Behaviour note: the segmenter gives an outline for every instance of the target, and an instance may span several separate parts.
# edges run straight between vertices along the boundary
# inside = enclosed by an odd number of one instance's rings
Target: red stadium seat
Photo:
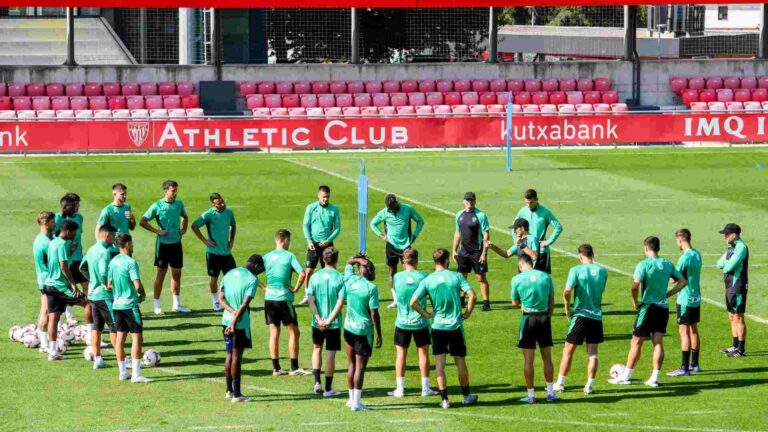
[[[328,108],[335,107],[335,96],[331,94],[320,94],[318,97],[318,107],[324,108]]]
[[[181,97],[177,95],[168,95],[163,97],[163,108],[168,109],[181,109],[182,105]]]
[[[264,103],[265,107],[270,108],[278,108],[282,106],[282,98],[280,95],[274,94],[268,94],[264,95]]]
[[[276,87],[275,92],[277,94],[284,95],[293,93],[293,82],[289,81],[280,81],[276,83]]]
[[[525,90],[525,81],[522,79],[511,79],[507,80],[507,90],[511,92],[520,92]]]
[[[592,91],[594,88],[594,83],[592,79],[590,78],[582,78],[577,81],[577,91],[583,92]]]
[[[441,93],[452,92],[454,89],[453,85],[453,81],[449,80],[438,80],[436,83],[436,91]]]
[[[297,81],[293,83],[293,90],[295,94],[299,94],[302,95],[307,94],[311,94],[312,92],[312,85],[310,81]]]
[[[340,108],[349,107],[353,106],[353,99],[352,95],[348,94],[336,94],[336,97],[335,106]]]
[[[428,93],[437,91],[436,90],[436,84],[434,80],[421,80],[423,81],[419,81],[418,87],[418,91],[424,93]]]
[[[38,96],[36,97],[32,97],[32,109],[36,111],[45,110],[51,110],[51,102],[49,97],[45,96]]]
[[[145,108],[145,102],[143,96],[128,96],[126,103],[126,108],[130,110],[143,109]]]
[[[16,116],[20,119],[29,119],[36,118],[36,112],[32,110],[22,110],[16,112]]]
[[[479,95],[479,103],[485,105],[489,105],[496,104],[497,102],[497,97],[495,92],[484,92]]]
[[[283,107],[278,107],[274,108],[270,108],[270,116],[277,117],[287,117],[288,115],[288,109]]]
[[[405,93],[409,93],[418,92],[418,82],[414,80],[403,80],[400,84],[401,92]]]
[[[706,88],[709,89],[715,89],[713,90],[721,89],[723,86],[723,82],[722,78],[718,77],[711,77],[706,79]]]
[[[354,100],[354,107],[367,107],[372,106],[372,98],[370,94],[366,93],[358,93],[353,96]]]
[[[104,83],[102,86],[102,95],[107,97],[114,96],[120,96],[121,94],[120,83]]]
[[[149,110],[150,118],[167,118],[169,115],[167,110],[162,108],[156,108],[158,109],[153,109]]]
[[[162,96],[175,95],[177,94],[177,88],[175,82],[162,82],[158,84],[158,94]]]
[[[462,95],[462,104],[467,105],[474,105],[479,104],[479,97],[477,93],[473,91],[469,91],[471,92],[463,92]]]
[[[610,104],[600,103],[596,104],[593,104],[593,108],[594,112],[599,112],[597,113],[604,112],[611,112],[611,108]]]
[[[767,89],[768,89],[768,76],[760,76],[762,77],[758,77],[758,88]]]
[[[670,86],[671,90],[677,94],[682,94],[682,92],[688,88],[688,79],[681,77],[670,77]]]
[[[736,89],[740,88],[741,84],[741,80],[737,77],[725,77],[723,80],[723,88],[728,89]]]
[[[522,105],[531,104],[532,99],[530,93],[526,92],[518,92],[514,93],[513,98],[514,104]]]
[[[244,81],[242,82],[241,82],[239,87],[241,96],[247,96],[252,94],[256,94],[258,88],[256,82]]]
[[[541,91],[541,81],[537,79],[529,79],[525,81],[525,91],[530,93],[535,92]]]
[[[108,109],[107,97],[102,96],[94,96],[88,98],[89,105],[89,109],[94,110],[103,110]]]
[[[710,102],[706,105],[708,105],[708,110],[710,111],[714,111],[719,112],[726,111],[726,107],[725,103],[721,102],[717,101],[719,102]]]
[[[537,91],[531,95],[531,103],[534,104],[538,105],[543,104],[547,104],[549,101],[549,96],[547,92],[539,91]]]
[[[389,116],[394,115],[397,113],[396,108],[391,106],[387,106],[385,107],[379,107],[378,109],[379,115]]]
[[[112,110],[112,118],[129,118],[131,115],[131,111],[127,109],[119,109],[117,110]]]
[[[707,102],[712,102],[717,100],[717,94],[715,90],[707,89],[705,90],[701,90],[699,93],[699,101],[709,103]]]
[[[416,106],[415,108],[417,116],[418,115],[429,115],[434,114],[434,110],[432,106],[428,105],[424,105],[420,106]]]
[[[729,89],[721,89],[717,90],[717,101],[725,103],[726,102],[730,102],[734,100],[734,94],[733,90]]]
[[[12,110],[0,110],[0,119],[15,119],[16,117],[16,112]]]
[[[579,112],[586,113],[590,113],[594,112],[594,108],[593,108],[592,104],[576,104],[576,111]]]
[[[501,79],[495,79],[497,80],[492,80],[490,83],[489,91],[494,92],[503,92],[507,90],[507,84],[505,80]]]
[[[0,111],[12,110],[12,101],[10,97],[4,96],[0,96]]]
[[[487,107],[484,105],[477,104],[479,105],[470,105],[469,110],[470,108],[470,113],[474,114],[478,114],[487,113]]]
[[[187,116],[189,118],[200,118],[204,117],[204,110],[199,108],[191,108],[186,110]]]
[[[431,92],[426,94],[426,103],[429,105],[442,105],[443,103],[443,94],[438,92]]]
[[[342,113],[346,116],[359,116],[362,114],[361,109],[360,107],[356,107],[352,106],[354,107],[346,107],[342,108]]]
[[[539,105],[539,108],[542,113],[550,114],[554,114],[558,113],[558,108],[556,105],[552,104],[541,104],[543,105]]]
[[[32,105],[31,98],[26,96],[12,97],[13,109],[18,111],[21,110],[32,110]]]
[[[79,83],[69,83],[65,85],[65,95],[71,97],[83,96],[83,85]],[[11,90],[11,85],[9,85],[9,94]]]
[[[384,81],[383,84],[383,92],[386,93],[396,93],[400,92],[400,83],[399,81],[395,81],[389,80],[391,81]]]
[[[601,97],[602,103],[609,104],[611,104],[618,103],[619,99],[619,95],[617,91],[613,90],[609,90],[607,91],[603,91]]]
[[[8,83],[8,96],[15,97],[26,96],[26,85],[22,83]]]
[[[75,97],[70,97],[70,109],[75,111],[80,110],[88,110],[88,101],[87,97],[81,96],[77,96]]]
[[[541,112],[539,105],[531,104],[526,104],[528,105],[523,105],[523,113],[537,113]]]
[[[452,112],[450,107],[451,106],[439,104],[441,105],[435,105],[433,108],[435,114],[448,114]]]
[[[183,81],[176,84],[176,91],[179,96],[187,96],[195,94],[195,85],[191,82]]]
[[[383,86],[381,81],[371,80],[373,81],[366,81],[365,84],[365,92],[372,94],[378,93],[382,93],[383,91]]]
[[[7,90],[8,92],[7,86],[4,82],[0,82],[0,97],[8,96],[7,95]]]
[[[757,78],[755,77],[750,76],[748,77],[742,77],[740,81],[740,88],[745,89],[756,89],[757,87]]]
[[[601,103],[602,99],[600,92],[596,91],[588,91],[583,93],[584,101],[584,103],[588,104],[592,104]]]
[[[51,109],[58,111],[59,110],[66,110],[70,108],[69,98],[65,96],[56,96],[51,98]],[[0,109],[6,109],[1,106],[0,104]]]
[[[288,108],[288,115],[292,117],[300,117],[307,116],[306,108],[302,107],[295,107],[291,108]]]
[[[463,104],[459,104],[457,105],[452,105],[451,108],[451,112],[454,114],[469,114],[470,110],[468,106]]]
[[[107,105],[109,110],[127,109],[126,97],[122,96],[111,96],[107,98]],[[57,107],[53,109],[58,109]]]
[[[27,96],[33,97],[46,96],[46,89],[44,84],[38,83],[28,83],[26,87],[26,92]]]
[[[390,105],[395,107],[408,105],[408,99],[406,94],[402,93],[394,93],[390,94]]]
[[[698,90],[702,90],[706,88],[706,80],[702,77],[693,77],[688,79],[688,89]]]
[[[168,112],[168,117],[171,118],[185,118],[187,117],[186,110],[182,109],[169,109]],[[96,116],[96,111],[95,114]]]
[[[330,83],[326,81],[313,81],[311,84],[312,93],[315,94],[329,94],[330,92]]]
[[[257,87],[259,95],[260,94],[275,94],[275,83],[273,82],[259,82]]]
[[[351,81],[347,82],[347,89],[349,93],[354,94],[365,93],[365,85],[363,81]]]
[[[157,95],[152,95],[150,96],[145,96],[145,108],[148,110],[159,109],[163,109],[163,101],[161,96]]]
[[[752,101],[763,102],[768,101],[768,89],[757,88],[757,89],[752,90],[751,95],[751,99]]]
[[[36,117],[42,119],[51,119],[56,118],[56,112],[53,110],[40,110],[36,112]]]
[[[75,110],[75,118],[80,119],[89,119],[93,118],[93,111],[91,110],[86,109],[84,110]]]
[[[559,90],[563,92],[567,92],[574,91],[577,89],[577,83],[575,79],[572,79],[566,78],[564,79],[560,79],[559,84]]]
[[[696,90],[687,89],[682,91],[681,96],[682,102],[684,105],[689,106],[694,102],[698,102],[699,98],[699,92]]]
[[[310,117],[321,117],[324,115],[323,108],[315,107],[308,107],[307,109],[306,107],[307,116]]]
[[[737,89],[733,92],[734,96],[734,101],[739,102],[746,102],[751,100],[752,95],[749,89]]]
[[[253,116],[256,117],[268,117],[270,113],[270,108],[262,107],[258,107],[260,108],[255,108],[251,110]]]
[[[471,84],[471,87],[472,91],[479,93],[489,91],[490,87],[489,81],[485,80],[473,80]]]
[[[318,107],[318,99],[317,95],[313,94],[304,94],[300,95],[300,102],[301,106],[307,108],[311,108]]]
[[[622,113],[630,111],[627,105],[628,104],[620,103],[616,103],[618,104],[613,104],[612,103],[611,108],[614,113]]]
[[[368,107],[362,107],[361,110],[361,115],[366,116],[378,116],[378,107],[372,106]]]
[[[330,83],[330,93],[335,94],[343,94],[347,93],[347,87],[346,82],[342,81],[334,81]]]
[[[461,94],[457,92],[449,92],[443,94],[443,98],[444,104],[449,105],[456,105],[461,104]]]
[[[112,111],[108,110],[95,110],[94,113],[94,118],[100,118],[102,119],[107,118],[111,119],[112,117]]]
[[[186,95],[181,97],[182,108],[187,109],[194,109],[199,108],[199,98],[197,95],[193,94],[191,95]]]
[[[378,93],[373,95],[373,106],[377,107],[388,106],[389,106],[390,102],[390,98],[389,94],[385,93]]]
[[[97,96],[102,96],[102,84],[100,83],[86,83],[84,87],[84,93],[83,91],[84,96],[88,97]]]
[[[726,109],[729,111],[744,111],[744,106],[742,102],[729,102],[727,103],[726,104]]]
[[[327,107],[329,108],[324,108],[324,114],[326,117],[333,116],[337,116],[335,117],[341,116],[342,112],[342,108],[334,107]]]
[[[497,99],[497,103],[499,104],[506,105],[508,102],[509,96],[509,92],[498,92],[496,93]]]
[[[558,91],[559,89],[559,84],[558,80],[554,79],[543,79],[541,83],[541,90],[547,92],[551,92]]]
[[[753,101],[747,101],[749,102],[744,102],[744,109],[750,111],[762,111],[763,109],[762,104],[761,102]]]
[[[487,111],[490,113],[503,113],[507,110],[505,110],[505,106],[500,104],[490,104],[488,105],[487,106]]]
[[[571,91],[566,93],[566,97],[567,103],[577,105],[575,104],[580,104],[584,103],[584,100],[583,93],[579,91]]]
[[[594,81],[594,90],[597,91],[603,92],[611,90],[611,80],[607,78],[595,78]]]
[[[412,106],[421,106],[426,104],[426,97],[423,93],[417,92],[414,92],[407,94],[408,98],[408,104]]]
[[[523,113],[522,106],[518,104],[513,104],[512,106],[512,110],[513,114],[516,113]]]
[[[468,80],[463,80],[465,79],[461,80],[455,80],[454,83],[454,91],[461,93],[462,92],[470,91],[471,89],[471,82]]]
[[[56,115],[57,119],[73,119],[74,117],[74,111],[72,110],[58,110],[60,111],[56,111]]]
[[[253,94],[246,97],[247,109],[261,108],[265,106],[264,96],[259,94]]]
[[[293,94],[282,94],[282,107],[289,108],[297,108],[301,106],[300,99],[299,95]]]
[[[135,96],[140,95],[140,89],[138,84],[133,82],[125,82],[127,83],[122,83],[121,88],[121,94],[124,96]],[[72,96],[69,92],[69,84],[67,87],[67,95]]]
[[[158,94],[157,84],[154,82],[144,82],[139,85],[140,90],[140,94],[144,96],[154,96]]]

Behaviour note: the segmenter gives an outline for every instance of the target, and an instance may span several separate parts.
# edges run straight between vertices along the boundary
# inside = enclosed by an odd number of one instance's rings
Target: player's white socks
[[[218,294],[216,293],[211,293],[212,300],[213,304],[218,304],[219,302],[218,298]]]
[[[54,355],[56,354],[58,349],[57,346],[57,342],[55,341],[49,341],[48,344],[48,351],[49,355]]]
[[[527,390],[527,394],[529,398],[534,398],[535,396],[535,389],[533,388],[528,388]]]
[[[40,341],[40,345],[44,347],[46,347],[49,345],[48,340],[48,335],[47,331],[38,331],[37,333]]]
[[[362,390],[352,390],[353,394],[353,407],[357,407],[361,404],[361,400]]]
[[[154,309],[160,309],[161,307],[161,303],[159,299],[154,299]]]
[[[100,362],[102,360],[102,356],[95,356],[94,359],[94,363]]]
[[[174,294],[172,295],[173,301],[173,307],[174,309],[179,307],[180,305],[180,295],[178,294]]]
[[[566,377],[562,375],[559,375],[558,378],[557,383],[559,386],[563,386],[565,385]]]
[[[349,394],[349,404],[353,406],[354,400],[354,390],[352,389],[350,389],[348,390]]]
[[[430,389],[430,382],[429,377],[421,377],[422,389],[422,390],[426,390]]]
[[[590,387],[590,388],[594,386],[595,379],[593,378],[588,378],[586,386]]]
[[[631,369],[627,367],[625,367],[621,376],[620,376],[623,381],[630,381],[631,378],[634,371],[634,369]]]
[[[546,389],[547,395],[552,395],[554,394],[553,387],[553,383],[551,382],[547,382],[546,385]]]
[[[405,382],[405,378],[403,377],[397,377],[396,380],[396,387],[397,391],[402,392],[404,392]]]
[[[656,369],[653,369],[651,376],[649,380],[650,381],[654,382],[658,382],[659,374],[660,374],[660,370]]]
[[[141,375],[141,360],[137,359],[132,359],[132,377],[136,377]]]
[[[125,375],[127,372],[126,360],[121,362],[119,361],[116,363],[118,363],[119,371],[120,375]]]

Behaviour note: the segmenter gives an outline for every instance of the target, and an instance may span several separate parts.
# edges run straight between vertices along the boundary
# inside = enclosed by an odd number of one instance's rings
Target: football
[[[63,354],[64,353],[67,351],[68,343],[64,342],[62,339],[58,339],[57,342],[57,344],[58,352]]]
[[[9,329],[8,333],[9,339],[13,341],[16,341],[15,335],[17,331],[21,329],[21,326],[13,326]]]
[[[611,379],[614,379],[619,377],[619,376],[623,371],[625,367],[624,365],[618,364],[614,364],[610,369],[610,370],[609,374]]]
[[[83,351],[83,356],[86,361],[94,361],[95,357],[91,347],[87,346]]]
[[[40,345],[40,341],[37,336],[36,334],[32,333],[33,334],[27,333],[23,336],[22,342],[26,348],[35,348],[39,346]]]
[[[150,349],[144,353],[142,362],[144,366],[151,367],[157,366],[160,362],[161,357],[159,352],[155,350]]]
[[[12,340],[19,342],[22,342],[23,337],[27,330],[23,327],[17,327],[13,333]]]
[[[75,335],[73,331],[70,329],[66,328],[58,332],[58,340],[67,344],[72,344],[75,340]]]

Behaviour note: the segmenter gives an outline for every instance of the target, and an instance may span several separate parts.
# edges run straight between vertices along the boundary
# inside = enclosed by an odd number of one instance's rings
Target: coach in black
[[[463,204],[464,208],[456,214],[455,223],[456,229],[453,241],[452,256],[458,267],[458,271],[466,279],[469,272],[473,271],[479,284],[483,300],[482,311],[490,311],[489,285],[486,275],[488,270],[487,259],[487,243],[490,239],[490,226],[486,214],[475,207],[476,201],[476,196],[474,192],[467,192],[464,196]]]

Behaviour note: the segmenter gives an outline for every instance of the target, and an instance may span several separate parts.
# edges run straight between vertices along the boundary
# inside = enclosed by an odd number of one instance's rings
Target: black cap
[[[476,200],[476,196],[474,192],[466,192],[463,199],[469,201]]]
[[[527,231],[529,228],[529,222],[525,219],[521,218],[517,218],[514,222],[509,228],[514,230],[518,228],[525,228]]]
[[[740,235],[741,231],[741,230],[740,226],[734,223],[729,223],[718,233],[723,234],[735,234]]]

